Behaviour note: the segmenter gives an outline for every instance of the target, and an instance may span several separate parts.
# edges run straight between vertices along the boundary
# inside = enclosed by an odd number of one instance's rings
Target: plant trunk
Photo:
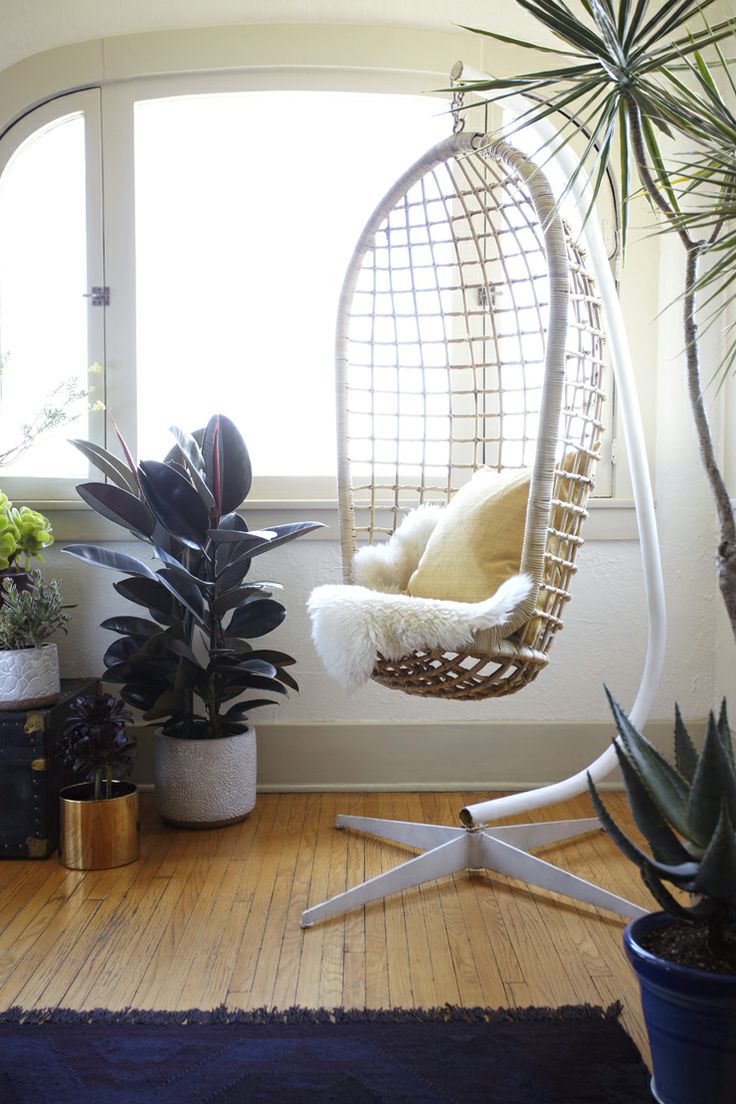
[[[696,315],[695,289],[700,258],[705,248],[705,243],[699,242],[690,244],[687,251],[686,290],[684,301],[684,325],[688,390],[703,465],[715,503],[719,521],[720,537],[716,558],[719,587],[730,622],[733,634],[736,639],[736,524],[729,494],[717,461],[709,422],[703,396]]]
[[[718,583],[735,640],[736,638],[736,523],[729,493],[717,461],[710,425],[705,405],[702,386],[695,291],[698,275],[699,262],[709,243],[702,241],[693,241],[685,230],[677,224],[676,214],[662,193],[649,170],[638,111],[632,101],[628,109],[631,139],[640,178],[648,195],[654,204],[666,217],[681,240],[686,253],[686,279],[683,314],[688,391],[702,462],[717,511],[720,535],[716,558]]]

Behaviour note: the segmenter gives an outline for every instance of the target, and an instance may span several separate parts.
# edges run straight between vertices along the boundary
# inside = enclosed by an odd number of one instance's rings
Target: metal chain
[[[458,61],[453,66],[450,73],[450,78],[451,86],[454,90],[450,106],[450,110],[453,117],[453,133],[456,134],[462,132],[465,126],[465,117],[462,113],[464,104],[464,91],[458,85],[464,68],[462,62]]]

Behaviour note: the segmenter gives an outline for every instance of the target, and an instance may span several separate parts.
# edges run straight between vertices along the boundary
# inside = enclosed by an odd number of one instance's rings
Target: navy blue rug
[[[570,1006],[560,1009],[489,1010],[448,1008],[425,1011],[356,1012],[292,1009],[285,1012],[129,1012],[11,1011],[0,1014],[0,1101],[4,1104],[335,1104],[645,1104],[649,1104],[648,1074],[634,1045],[617,1021],[618,1009]]]

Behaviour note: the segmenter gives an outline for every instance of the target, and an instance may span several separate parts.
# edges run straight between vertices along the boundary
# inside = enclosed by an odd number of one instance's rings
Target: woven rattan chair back
[[[563,622],[601,439],[603,344],[600,304],[582,251],[565,230],[544,175],[516,149],[489,137],[458,133],[433,148],[398,181],[371,216],[354,252],[341,294],[336,343],[339,502],[344,576],[348,583],[357,542],[387,540],[406,511],[422,503],[445,503],[479,467],[532,469],[521,566],[534,580],[534,592],[499,639],[480,633],[467,653],[418,652],[391,663],[378,656],[373,677],[382,684],[414,694],[455,699],[478,699],[512,693],[534,679],[547,663],[550,645]]]

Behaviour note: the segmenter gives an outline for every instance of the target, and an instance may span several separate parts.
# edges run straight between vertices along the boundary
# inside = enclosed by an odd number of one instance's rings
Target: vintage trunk
[[[61,787],[77,780],[56,762],[56,752],[69,705],[81,693],[96,691],[96,681],[91,679],[63,680],[60,699],[51,707],[0,713],[0,858],[46,858],[58,848],[58,792]]]

